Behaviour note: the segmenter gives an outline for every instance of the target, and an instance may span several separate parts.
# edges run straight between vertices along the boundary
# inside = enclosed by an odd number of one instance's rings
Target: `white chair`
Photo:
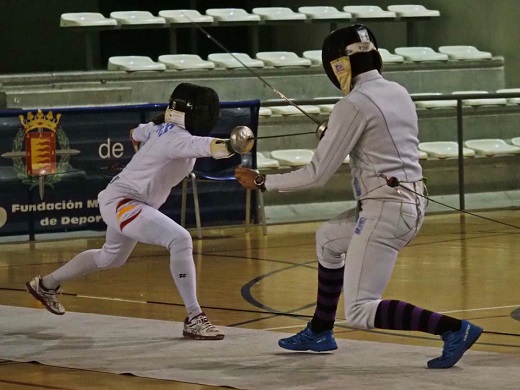
[[[404,58],[402,56],[395,54],[390,53],[387,49],[382,48],[378,48],[378,50],[382,58],[384,64],[385,63],[400,63],[404,62]]]
[[[110,17],[116,20],[118,24],[128,25],[137,24],[165,24],[166,21],[163,17],[155,16],[149,11],[116,11],[110,13]]]
[[[403,56],[405,60],[416,62],[431,61],[446,61],[449,59],[448,55],[436,52],[430,47],[398,47],[394,50],[396,54]]]
[[[208,60],[214,62],[217,67],[230,69],[237,68],[244,68],[243,64],[251,68],[260,68],[264,67],[264,62],[260,60],[256,59],[252,59],[248,54],[244,53],[232,53],[233,55],[226,53],[213,53],[208,55]]]
[[[288,166],[292,167],[303,166],[309,164],[314,154],[313,150],[305,149],[286,149],[284,150],[277,150],[271,151],[271,157],[279,161],[281,166]]]
[[[109,18],[104,17],[101,13],[87,12],[82,12],[80,13],[67,13],[61,14],[60,21],[60,27],[66,27],[89,26],[110,26],[117,25],[117,21],[115,19]]]
[[[321,104],[317,106],[320,108],[320,113],[325,114],[329,114],[331,113],[333,108],[336,105],[334,104]]]
[[[282,115],[286,116],[291,115],[304,115],[299,109],[291,105],[284,106],[274,106],[270,107],[273,115]],[[299,107],[308,114],[320,114],[320,107],[313,105],[299,105]]]
[[[472,46],[456,45],[451,46],[440,46],[438,50],[440,53],[447,54],[450,59],[457,60],[472,60],[491,59],[493,55],[489,52],[479,51],[476,47]]]
[[[428,158],[428,154],[425,152],[421,150],[419,150],[419,158],[420,160],[424,160]]]
[[[446,158],[458,158],[458,143],[450,141],[435,141],[433,142],[420,142],[418,147],[420,151],[422,151],[426,153],[428,157],[443,159]],[[463,148],[463,157],[475,157],[475,151],[471,149],[467,148]]]
[[[286,7],[258,7],[252,9],[252,13],[258,15],[264,20],[304,20],[307,18],[305,14],[293,12],[290,8]]]
[[[357,18],[396,18],[396,13],[391,11],[387,11],[378,6],[344,6],[342,10],[351,14]]]
[[[213,62],[204,60],[198,55],[186,54],[173,54],[169,55],[162,55],[158,57],[158,62],[165,64],[168,69],[185,70],[199,70],[214,69],[215,65]]]
[[[274,51],[272,52],[260,52],[256,53],[256,58],[262,61],[267,65],[276,67],[297,66],[310,66],[312,63],[310,59],[304,58],[299,57],[296,53],[287,51]]]
[[[507,105],[508,102],[506,98],[485,98],[483,99],[464,99],[463,102],[464,105],[474,106],[495,105]],[[474,94],[485,95],[489,93],[486,91],[455,91],[451,94],[453,95],[470,94]]]
[[[491,156],[501,155],[508,154],[520,154],[520,147],[512,145],[507,144],[504,140],[500,139],[479,139],[477,140],[469,140],[465,142],[465,146],[474,150],[478,155]]]
[[[510,140],[510,141],[512,145],[516,146],[520,146],[520,137],[515,137]]]
[[[337,8],[329,6],[305,6],[298,8],[298,12],[306,15],[308,19],[348,19],[353,18],[351,14],[347,12],[340,12]]]
[[[257,168],[260,169],[276,169],[280,167],[280,165],[279,161],[275,159],[269,158],[261,152],[257,152],[256,154],[257,160]]]
[[[158,15],[161,17],[165,18],[166,21],[170,23],[190,23],[194,22],[199,23],[210,23],[214,21],[214,17],[207,15],[201,15],[199,11],[190,9],[180,9],[178,10],[161,10]]]
[[[508,88],[504,89],[500,89],[495,92],[499,93],[520,93],[520,88]],[[520,104],[520,97],[515,97],[511,98],[506,98],[508,103],[511,104]]]
[[[440,16],[440,12],[437,10],[430,10],[422,5],[408,4],[403,5],[391,5],[387,7],[388,10],[396,13],[397,16],[402,17],[436,17]]]
[[[259,116],[264,116],[264,117],[273,115],[272,114],[272,110],[270,108],[266,107],[260,107],[259,112]]]
[[[247,13],[244,9],[238,8],[210,8],[205,11],[206,15],[212,16],[215,20],[220,21],[250,21],[252,22],[261,20],[260,16]]]
[[[322,51],[320,50],[308,50],[303,52],[302,56],[305,58],[310,59],[313,64],[320,65],[322,64]]]
[[[457,100],[428,100],[426,101],[415,101],[416,107],[421,108],[429,109],[444,108],[453,108],[457,106]],[[443,95],[440,93],[413,93],[409,96],[415,96],[436,95]]]
[[[114,56],[109,58],[108,63],[108,70],[129,71],[162,71],[166,70],[166,65],[161,63],[154,62],[150,57],[144,56]]]

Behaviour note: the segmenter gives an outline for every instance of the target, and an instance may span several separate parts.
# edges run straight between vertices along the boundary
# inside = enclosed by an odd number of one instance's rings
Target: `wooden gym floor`
[[[472,320],[486,330],[473,349],[485,351],[520,354],[520,258],[520,229],[467,215],[445,214],[428,216],[419,235],[400,255],[384,297],[404,300],[429,309]],[[316,292],[316,268],[314,234],[319,222],[270,226],[268,236],[264,237],[259,227],[247,235],[241,227],[205,229],[202,240],[194,239],[194,249],[198,278],[199,301],[211,320],[217,325],[294,332],[301,330],[312,315]],[[179,321],[184,319],[185,311],[169,273],[167,252],[163,248],[138,244],[127,264],[119,269],[100,272],[72,281],[63,286],[62,302],[68,311]],[[28,242],[0,242],[0,304],[27,307],[39,307],[37,303],[24,289],[25,282],[34,276],[51,272],[79,252],[91,248],[99,248],[105,240],[97,237]],[[0,389],[173,389],[178,390],[217,389],[214,387],[44,366],[37,364],[0,361]],[[425,334],[409,332],[365,331],[350,328],[340,321],[335,327],[335,337],[340,338],[440,347],[442,342]],[[504,210],[478,213],[484,216],[520,227],[520,210]],[[341,301],[338,317],[342,316],[343,310]]]

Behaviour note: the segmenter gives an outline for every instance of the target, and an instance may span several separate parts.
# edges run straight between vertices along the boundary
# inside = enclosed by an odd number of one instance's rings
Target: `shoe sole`
[[[183,331],[183,337],[194,340],[220,340],[224,339],[225,335],[209,336],[194,335],[194,334],[186,332]]]
[[[316,348],[295,348],[290,345],[283,345],[279,343],[278,342],[279,347],[280,347],[287,350],[304,352],[305,351],[320,352],[324,352],[336,350],[338,349],[337,345],[333,347],[329,348],[324,348],[320,349]]]
[[[66,313],[64,312],[57,312],[51,309],[46,303],[33,288],[29,281],[25,284],[26,288],[27,292],[28,292],[50,312],[56,315],[62,315]]]

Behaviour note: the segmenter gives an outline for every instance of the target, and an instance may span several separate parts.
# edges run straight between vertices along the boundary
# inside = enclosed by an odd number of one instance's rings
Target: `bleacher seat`
[[[322,64],[322,51],[320,50],[308,50],[303,52],[302,56],[305,58],[310,59],[313,64],[320,65]]]
[[[193,22],[200,23],[210,23],[214,21],[214,17],[207,15],[201,15],[199,11],[190,9],[179,9],[177,10],[161,10],[158,15],[161,17],[165,18],[166,21],[170,23],[189,23]]]
[[[280,167],[280,164],[278,160],[267,157],[267,156],[260,152],[257,152],[256,157],[257,155],[257,168],[260,169],[276,169]]]
[[[324,114],[328,114],[332,112],[332,110],[335,105],[336,104],[319,104],[318,106],[320,109],[320,113]]]
[[[260,52],[256,53],[256,58],[264,62],[266,65],[278,67],[293,66],[310,66],[312,63],[310,59],[304,58],[299,57],[296,53],[287,51],[272,51],[270,52]]]
[[[431,61],[446,61],[449,59],[448,55],[436,52],[430,47],[398,47],[394,50],[396,54],[403,56],[405,60],[410,61],[416,62]]]
[[[440,16],[440,12],[437,10],[430,10],[422,5],[410,4],[406,4],[402,5],[391,5],[387,7],[388,10],[396,13],[397,16],[402,17],[436,17]]]
[[[382,58],[384,64],[385,63],[400,63],[404,62],[404,60],[403,56],[395,54],[393,54],[389,51],[386,49],[382,48],[378,48],[378,50]]]
[[[303,166],[309,164],[314,154],[313,150],[307,149],[285,149],[283,150],[275,150],[271,151],[271,157],[279,161],[281,166],[288,166],[292,167]]]
[[[215,69],[215,64],[211,61],[203,60],[200,56],[191,54],[171,54],[169,55],[162,55],[158,57],[158,62],[165,64],[168,69],[186,70]]]
[[[108,63],[108,70],[131,71],[162,71],[166,70],[166,65],[161,63],[154,62],[150,57],[144,56],[114,56],[109,58]]]
[[[264,62],[258,59],[252,59],[248,54],[244,53],[232,53],[233,55],[226,53],[213,53],[208,55],[208,60],[214,62],[217,67],[230,69],[237,68],[243,68],[242,63],[248,67],[253,68],[261,68],[265,66]],[[240,63],[237,58],[242,62]]]
[[[349,12],[340,12],[337,8],[329,6],[304,6],[298,8],[298,12],[306,15],[308,19],[350,19],[352,16]]]
[[[508,88],[504,89],[500,89],[495,92],[499,93],[520,93],[520,88]],[[520,104],[520,97],[513,97],[509,98],[506,98],[508,103],[511,104]]]
[[[259,116],[264,116],[264,117],[273,115],[272,114],[272,110],[268,107],[260,107],[259,112]]]
[[[304,14],[295,12],[290,9],[291,8],[285,7],[258,7],[252,9],[252,13],[260,16],[264,20],[304,20],[308,17]]]
[[[350,162],[350,157],[348,154],[347,157],[344,159],[343,164],[349,164]]]
[[[109,18],[104,17],[101,13],[87,12],[81,12],[79,13],[65,13],[61,15],[60,20],[60,26],[63,27],[91,26],[104,26],[117,25],[117,21],[115,19]]]
[[[440,46],[438,50],[440,53],[447,54],[450,59],[457,60],[472,60],[491,59],[493,55],[489,52],[479,51],[476,47],[472,46],[456,45],[450,46]]]
[[[464,105],[474,106],[495,105],[507,105],[508,102],[506,98],[484,98],[482,99],[464,99],[463,102]],[[489,93],[486,91],[455,91],[451,94],[453,95],[470,94],[474,94],[485,95]]]
[[[474,150],[478,155],[491,156],[501,155],[508,154],[520,154],[520,147],[512,145],[507,144],[504,140],[500,139],[478,139],[476,140],[469,140],[465,142],[465,146]]]
[[[427,159],[428,157],[427,153],[421,150],[419,150],[419,159],[422,160]]]
[[[260,16],[252,14],[247,13],[244,9],[238,8],[210,8],[205,11],[206,15],[212,16],[215,20],[220,21],[250,21],[252,22],[261,20]]]
[[[422,151],[426,153],[428,157],[443,159],[448,158],[458,158],[458,143],[450,141],[435,141],[433,142],[420,142],[418,147],[420,151]],[[469,148],[463,148],[463,157],[475,157],[475,151]]]
[[[415,101],[415,105],[419,108],[433,109],[440,108],[452,108],[457,106],[457,100],[427,100],[425,101]],[[409,95],[413,96],[438,95],[443,95],[437,92],[431,93],[426,92],[424,93],[413,93]]]
[[[299,109],[291,105],[287,105],[285,106],[276,106],[270,107],[271,111],[272,111],[273,115],[304,115]],[[313,105],[299,105],[299,107],[308,114],[320,114],[320,107]]]
[[[115,11],[110,13],[110,17],[116,20],[118,24],[128,25],[133,24],[164,24],[167,22],[163,17],[155,16],[149,11]]]
[[[519,146],[520,148],[520,137],[515,137],[510,140],[511,144],[515,146]]]
[[[368,6],[344,6],[342,10],[351,14],[357,18],[396,18],[396,13],[391,11],[387,11],[378,6],[372,6],[366,5]]]

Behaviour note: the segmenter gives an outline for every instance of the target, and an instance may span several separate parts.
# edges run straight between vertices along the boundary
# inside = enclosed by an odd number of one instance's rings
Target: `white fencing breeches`
[[[424,213],[424,203],[421,197],[416,204],[378,200],[362,200],[361,210],[351,209],[341,214],[322,225],[316,233],[317,256],[320,264],[328,269],[337,269],[345,266],[343,287],[346,319],[350,325],[362,328],[373,328],[376,310],[382,295],[389,281],[399,251],[416,235],[422,224]]]

